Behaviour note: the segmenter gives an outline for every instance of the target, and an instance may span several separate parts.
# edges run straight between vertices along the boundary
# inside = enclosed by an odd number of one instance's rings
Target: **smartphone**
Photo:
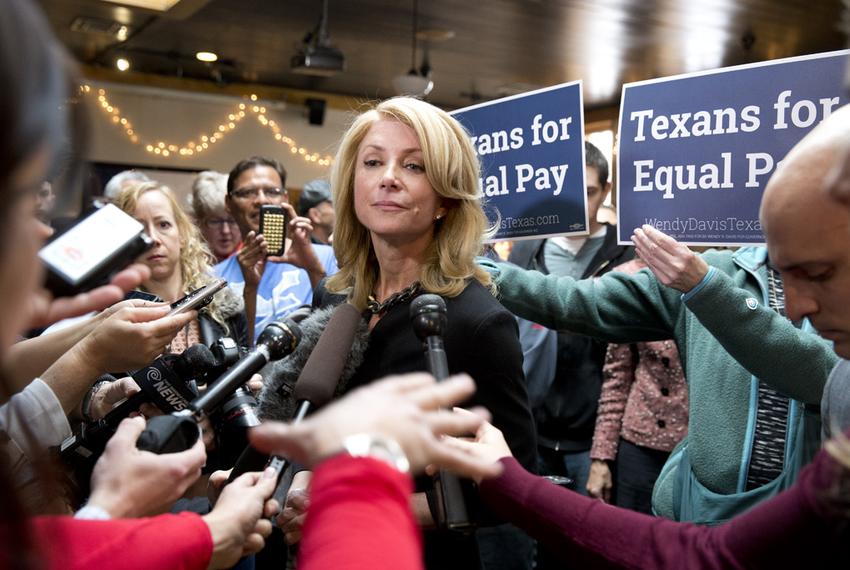
[[[153,245],[153,241],[145,234],[143,225],[114,205],[95,203],[95,208],[64,231],[54,237],[38,253],[47,270],[46,288],[56,296],[69,296],[85,292],[108,282],[113,275],[123,269]]]
[[[171,309],[169,316],[180,314],[190,310],[203,308],[211,302],[214,295],[223,289],[227,286],[227,281],[218,278],[217,280],[188,294],[179,300],[171,304]]]
[[[260,222],[259,233],[263,235],[268,246],[268,255],[273,256],[279,256],[285,253],[287,229],[289,221],[287,212],[283,207],[274,205],[262,205],[260,211]]]

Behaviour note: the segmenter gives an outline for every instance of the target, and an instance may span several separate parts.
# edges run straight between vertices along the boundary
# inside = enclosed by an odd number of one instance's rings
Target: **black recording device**
[[[343,375],[358,331],[363,322],[362,315],[353,305],[346,303],[336,307],[319,335],[315,345],[310,352],[298,376],[292,396],[296,404],[295,409],[287,419],[295,423],[302,421],[308,414],[324,405],[331,400]],[[269,466],[275,469],[278,475],[278,485],[273,497],[283,504],[288,487],[284,474],[290,464],[286,458],[264,454],[248,446],[233,467],[228,483],[244,472],[262,470]],[[268,382],[263,391],[270,389]]]
[[[447,322],[445,301],[439,295],[429,294],[422,294],[413,299],[410,306],[410,315],[414,332],[424,344],[426,367],[439,383],[449,377],[449,372],[443,340],[443,336]],[[441,528],[464,533],[474,532],[476,526],[471,516],[465,494],[471,489],[471,484],[462,480],[454,474],[441,469],[434,477],[436,500],[435,522]]]
[[[141,390],[114,406],[112,410],[99,420],[83,424],[70,436],[64,440],[59,449],[60,457],[71,469],[81,497],[86,497],[91,474],[95,463],[122,420],[137,412],[142,404],[149,403],[166,412],[184,410],[198,395],[191,381],[197,371],[207,369],[215,363],[209,349],[202,345],[194,345],[179,355],[167,354],[157,358],[154,362],[130,375]],[[115,377],[105,376],[113,381]]]
[[[283,207],[275,205],[270,205],[266,204],[261,206],[260,211],[260,221],[259,232],[264,238],[268,247],[268,255],[273,256],[280,256],[285,252],[287,231],[289,220],[287,212]]]
[[[248,430],[262,423],[256,413],[258,403],[252,392],[244,385],[237,388],[229,398],[214,412],[210,416],[216,439],[215,464],[225,468],[232,467],[243,450],[248,444]],[[249,352],[246,348],[238,346],[232,338],[224,337],[217,340],[210,348],[217,365],[206,373],[206,378],[212,380],[217,378]],[[202,383],[207,383],[205,378]]]
[[[268,325],[259,336],[256,347],[237,361],[233,366],[213,382],[209,383],[204,394],[191,402],[181,411],[149,419],[146,428],[137,441],[137,445],[139,449],[162,454],[182,451],[191,448],[197,440],[200,434],[197,422],[208,416],[232,398],[235,391],[246,383],[250,377],[270,361],[285,357],[295,349],[300,341],[300,329],[292,320],[284,319]]]
[[[90,290],[108,282],[113,275],[123,269],[153,245],[153,241],[146,235],[142,224],[112,204],[103,204],[96,202],[95,207],[64,231],[54,236],[39,252],[39,257],[47,268],[46,287],[55,296],[69,296]]]

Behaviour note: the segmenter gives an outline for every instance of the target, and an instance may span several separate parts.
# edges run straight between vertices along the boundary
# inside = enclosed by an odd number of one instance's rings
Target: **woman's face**
[[[10,177],[10,188],[6,188],[4,199],[9,202],[8,218],[3,221],[3,242],[0,246],[0,300],[3,316],[0,322],[0,350],[3,354],[16,340],[17,336],[29,327],[37,294],[42,294],[43,266],[36,255],[50,234],[50,229],[37,219],[36,197],[48,165],[49,153],[44,149],[29,157]]]
[[[200,225],[201,232],[208,244],[213,254],[220,260],[224,259],[230,256],[241,240],[241,235],[236,221],[223,206],[221,209],[207,214]]]
[[[146,233],[154,240],[154,246],[140,257],[139,261],[147,265],[151,270],[151,280],[156,281],[162,281],[171,277],[178,267],[181,249],[181,241],[173,210],[168,199],[160,191],[153,190],[144,193],[139,198],[133,216],[144,225]]]
[[[401,244],[419,241],[429,243],[433,238],[433,229],[436,217],[444,215],[445,211],[441,204],[442,200],[432,187],[427,178],[419,139],[412,128],[396,120],[382,119],[373,124],[358,148],[354,179],[354,202],[357,218],[373,235],[392,243]]]

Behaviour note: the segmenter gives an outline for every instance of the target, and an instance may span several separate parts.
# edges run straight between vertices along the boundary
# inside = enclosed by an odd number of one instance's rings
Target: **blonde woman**
[[[488,407],[495,423],[505,432],[514,453],[525,466],[533,469],[535,440],[522,369],[522,356],[515,319],[495,300],[489,276],[473,263],[489,227],[478,194],[479,164],[466,132],[456,120],[436,107],[414,98],[393,98],[358,116],[342,139],[333,168],[331,183],[336,213],[334,249],[341,270],[325,282],[329,295],[320,288],[313,299],[316,305],[347,301],[366,312],[370,330],[369,344],[362,363],[347,384],[349,390],[387,375],[426,370],[422,345],[410,327],[409,303],[418,293],[436,293],[446,298],[448,324],[444,339],[450,373],[466,372],[477,382],[478,390],[471,403]],[[428,532],[425,541],[426,565],[433,568],[477,567],[478,558],[475,540]],[[432,486],[428,478],[418,481],[413,508],[420,524],[427,527],[434,523],[425,492]],[[300,537],[300,518],[295,508],[282,521],[290,542]],[[306,477],[296,482],[290,495],[303,495]]]
[[[197,228],[178,204],[171,190],[167,187],[156,182],[147,182],[124,189],[117,197],[116,205],[142,223],[147,233],[154,241],[154,246],[138,259],[151,269],[151,277],[143,283],[143,289],[170,303],[182,298],[185,294],[209,283],[215,279],[210,270],[212,257]],[[226,289],[214,296],[212,302],[199,313],[198,319],[191,321],[177,336],[168,348],[172,352],[179,353],[189,346],[201,342],[209,345],[221,336],[231,336],[242,346],[247,345],[246,322],[241,299],[230,290]]]

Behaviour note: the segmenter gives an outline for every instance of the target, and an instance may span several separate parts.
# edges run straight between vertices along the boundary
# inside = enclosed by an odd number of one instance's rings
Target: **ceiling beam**
[[[242,83],[233,83],[222,86],[217,85],[211,81],[166,76],[139,72],[125,73],[112,69],[87,65],[80,65],[83,77],[90,80],[192,92],[240,97],[245,95],[256,94],[259,99],[276,100],[295,105],[306,105],[306,99],[324,99],[329,107],[345,111],[355,110],[361,108],[364,100],[355,97],[307,90]]]

